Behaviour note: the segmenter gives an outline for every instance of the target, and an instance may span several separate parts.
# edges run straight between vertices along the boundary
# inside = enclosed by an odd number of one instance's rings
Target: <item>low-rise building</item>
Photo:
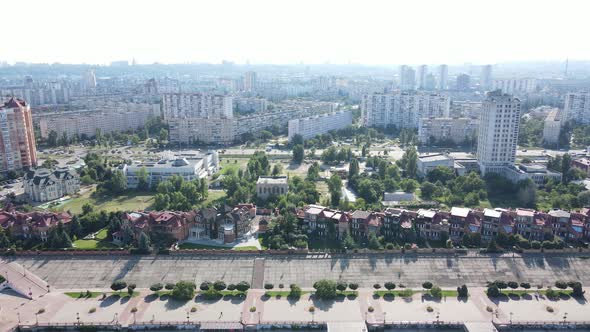
[[[515,183],[523,180],[530,179],[537,185],[541,185],[552,179],[557,181],[561,181],[562,174],[558,172],[554,172],[547,169],[546,165],[539,164],[533,163],[535,164],[520,164],[515,167],[506,167],[503,173],[502,173],[506,178]]]
[[[45,202],[54,200],[78,192],[80,188],[80,183],[78,174],[74,171],[68,168],[58,168],[52,171],[45,168],[42,168],[28,171],[25,175],[23,184],[25,193],[29,201],[36,202]]]
[[[586,176],[586,177],[590,178],[590,159],[586,158],[582,158],[580,159],[576,159],[572,161],[572,167],[576,168],[585,172]]]
[[[266,199],[272,196],[275,196],[287,194],[289,190],[288,180],[288,176],[260,176],[257,181],[256,185],[256,189],[257,197],[262,199]]]
[[[180,176],[186,181],[191,181],[197,179],[205,178],[216,171],[217,167],[215,163],[216,158],[204,155],[203,158],[185,159],[187,158],[163,159],[156,161],[135,162],[130,165],[123,164],[121,169],[126,177],[128,188],[137,188],[141,178],[141,172],[145,171],[147,174],[147,183],[149,187],[154,187],[160,182],[168,179],[175,175]],[[218,152],[211,152],[216,154]]]
[[[439,153],[437,154],[428,154],[419,156],[417,161],[418,171],[420,174],[425,175],[429,173],[429,172],[437,167],[444,167],[454,169],[455,165],[455,160],[447,154]]]

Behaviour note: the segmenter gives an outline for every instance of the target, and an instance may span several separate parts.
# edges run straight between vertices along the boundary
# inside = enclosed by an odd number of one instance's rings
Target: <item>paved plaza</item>
[[[590,285],[590,261],[579,255],[549,255],[535,254],[522,257],[509,255],[499,256],[473,256],[397,254],[364,255],[359,254],[349,258],[322,256],[228,255],[208,256],[202,255],[172,256],[60,257],[37,256],[14,258],[16,262],[21,264],[57,289],[77,289],[108,288],[113,280],[122,279],[145,288],[156,282],[176,282],[180,280],[190,280],[196,282],[222,280],[229,284],[244,280],[262,285],[261,281],[279,284],[296,283],[304,287],[311,287],[315,281],[325,278],[359,283],[363,287],[370,287],[375,283],[390,281],[410,287],[417,287],[424,281],[429,280],[443,287],[455,287],[462,284],[470,286],[483,286],[485,282],[498,279],[522,281],[546,285],[552,284],[557,280],[579,280],[585,285]]]

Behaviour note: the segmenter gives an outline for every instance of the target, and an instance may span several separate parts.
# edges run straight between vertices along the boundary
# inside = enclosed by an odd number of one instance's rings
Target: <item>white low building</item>
[[[454,169],[455,164],[454,159],[446,154],[439,153],[437,154],[431,154],[419,156],[417,163],[419,173],[425,175],[435,168],[439,166]]]
[[[559,140],[561,125],[561,121],[560,114],[558,109],[552,109],[544,120],[543,135],[543,139],[545,143],[550,144],[557,144]]]
[[[186,181],[204,178],[216,172],[218,167],[218,163],[217,152],[212,152],[199,158],[195,157],[178,156],[174,159],[163,159],[156,161],[135,162],[130,165],[125,165],[121,168],[127,179],[127,184],[128,188],[137,188],[139,182],[141,169],[145,169],[147,173],[147,180],[150,187],[156,186],[159,182],[164,181],[176,175],[180,176]]]
[[[67,195],[73,194],[79,191],[80,187],[79,176],[75,171],[67,168],[58,168],[52,172],[44,167],[39,169],[30,171],[26,173],[24,181],[24,188],[25,194],[30,201],[37,202],[45,202],[55,200]]]

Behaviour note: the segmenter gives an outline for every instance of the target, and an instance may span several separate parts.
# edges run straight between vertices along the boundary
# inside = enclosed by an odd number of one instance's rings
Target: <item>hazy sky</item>
[[[134,56],[139,63],[219,62],[223,59],[244,63],[248,60],[252,63],[347,63],[380,64],[491,63],[526,60],[590,59],[589,24],[590,1],[586,0],[431,0],[348,1],[344,0],[96,0],[0,0],[4,13],[1,20],[4,39],[0,47],[0,60],[11,61],[82,63],[108,63],[113,60],[131,60]]]

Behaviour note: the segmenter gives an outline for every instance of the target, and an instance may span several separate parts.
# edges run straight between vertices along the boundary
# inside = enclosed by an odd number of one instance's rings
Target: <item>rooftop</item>
[[[287,184],[288,182],[288,177],[286,176],[277,176],[273,177],[265,176],[260,176],[257,181],[257,184]]]

